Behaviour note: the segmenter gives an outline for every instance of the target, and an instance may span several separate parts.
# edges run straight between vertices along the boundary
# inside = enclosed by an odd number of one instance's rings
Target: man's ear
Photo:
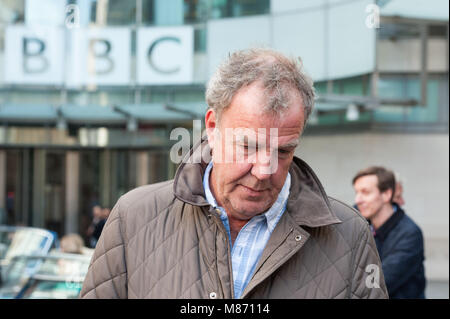
[[[206,132],[208,140],[208,143],[211,149],[213,149],[214,141],[215,130],[217,127],[217,119],[216,114],[214,110],[210,108],[206,113],[205,118],[205,122]]]
[[[384,203],[390,203],[391,201],[392,196],[393,192],[393,190],[391,189],[387,189],[387,190],[381,193],[382,197]]]

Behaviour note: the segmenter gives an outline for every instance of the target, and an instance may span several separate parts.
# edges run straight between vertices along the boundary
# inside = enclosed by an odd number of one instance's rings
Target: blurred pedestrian
[[[381,259],[384,276],[390,299],[421,299],[426,297],[424,293],[426,283],[424,271],[424,246],[422,232],[412,219],[408,217],[398,203],[394,201],[394,193],[396,189],[395,175],[384,167],[372,166],[357,173],[353,180],[353,186],[356,194],[355,201],[357,208],[370,224],[374,235],[377,248]]]
[[[89,245],[91,248],[95,248],[98,240],[103,229],[103,227],[106,221],[105,217],[104,219],[105,214],[102,207],[99,205],[95,205],[92,209],[92,213],[93,217],[92,222],[87,231],[87,235],[89,239]]]
[[[109,217],[111,209],[110,211],[110,208],[106,207],[102,209],[102,218],[105,220]]]
[[[60,251],[65,253],[82,254],[84,245],[82,237],[80,235],[72,233],[73,234],[68,234],[62,237],[61,241],[60,242]]]
[[[99,215],[98,222],[95,224],[92,236],[92,248],[96,248],[95,247],[98,241],[103,230],[105,224],[110,213],[110,208],[102,208]]]

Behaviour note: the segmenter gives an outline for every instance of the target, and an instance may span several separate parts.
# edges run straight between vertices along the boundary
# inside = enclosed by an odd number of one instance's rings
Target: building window
[[[211,18],[217,18],[236,17],[254,15],[268,14],[270,11],[270,0],[214,0],[212,5],[211,12]]]
[[[422,40],[425,40],[426,64],[426,70],[430,72],[448,72],[447,57],[447,51],[448,43],[446,31],[448,25],[442,24],[436,24],[422,25],[405,20],[400,22],[393,22],[389,21],[381,24],[378,36],[377,54],[378,70],[381,72],[422,72]]]
[[[109,1],[101,0],[97,0],[91,4],[90,11],[91,9],[91,20],[97,24],[102,25],[132,25],[136,23],[136,1],[108,0]]]

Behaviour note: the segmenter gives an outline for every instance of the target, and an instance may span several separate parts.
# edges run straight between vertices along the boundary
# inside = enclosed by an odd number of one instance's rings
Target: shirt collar
[[[203,184],[205,191],[206,198],[209,204],[215,208],[218,206],[216,201],[213,195],[212,194],[209,184],[209,178],[211,170],[213,166],[213,164],[211,160],[206,168],[203,179]]]
[[[268,225],[268,229],[272,232],[276,225],[278,218],[285,208],[289,194],[291,181],[291,177],[289,172],[288,172],[284,185],[277,198],[277,199],[270,209],[264,213],[259,216],[265,216]],[[211,170],[213,166],[213,162],[211,161],[206,168],[205,173],[203,179],[203,184],[205,192],[206,198],[209,204],[215,208],[219,208],[222,213],[222,217],[225,213],[226,214],[224,209],[218,205],[214,196],[211,191],[209,184],[209,178]]]

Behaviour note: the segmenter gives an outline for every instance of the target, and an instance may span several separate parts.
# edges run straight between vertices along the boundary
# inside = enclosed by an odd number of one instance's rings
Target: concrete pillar
[[[128,191],[136,187],[138,183],[139,173],[137,169],[138,165],[138,161],[137,152],[133,150],[126,151],[126,155],[128,164]]]
[[[148,177],[149,179],[149,156],[147,151],[141,151],[137,153],[136,177],[136,186],[142,186],[148,184],[149,182]]]
[[[111,193],[112,186],[111,183],[111,150],[103,150],[100,154],[100,192],[99,196],[101,205],[110,205]]]
[[[79,224],[78,217],[78,213],[79,207],[78,203],[79,197],[79,151],[67,151],[65,161],[66,161],[65,170],[66,168],[65,177],[65,234],[74,233],[78,233]]]
[[[32,226],[44,228],[45,224],[45,183],[46,161],[46,151],[42,149],[34,149],[33,168],[33,188],[32,195],[33,197]]]
[[[6,224],[7,222],[6,199],[6,151],[4,150],[0,150],[0,224]]]
[[[30,203],[32,195],[31,194],[30,188],[32,188],[32,185],[30,185],[31,176],[31,166],[30,164],[31,160],[31,156],[32,150],[28,149],[24,149],[22,153],[23,155],[21,169],[20,167],[22,173],[21,180],[18,179],[17,181],[20,186],[21,191],[19,192],[20,196],[21,205],[20,206],[21,214],[21,218],[22,222],[26,225],[31,225],[32,212],[30,209]]]
[[[6,151],[4,150],[0,150],[0,210],[2,210],[6,211]]]
[[[157,176],[156,171],[157,167],[156,166],[155,153],[151,152],[148,158],[148,162],[147,167],[149,171],[148,178],[149,180],[149,184],[155,183],[156,181]]]

